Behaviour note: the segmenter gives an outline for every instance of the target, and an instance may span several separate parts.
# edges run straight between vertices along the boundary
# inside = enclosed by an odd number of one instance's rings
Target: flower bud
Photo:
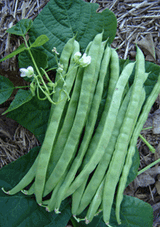
[[[80,52],[76,52],[74,55],[74,59],[75,63],[79,64],[79,60],[82,54]]]

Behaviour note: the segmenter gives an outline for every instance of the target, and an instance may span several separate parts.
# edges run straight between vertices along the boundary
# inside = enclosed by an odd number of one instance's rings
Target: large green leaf
[[[7,78],[3,76],[0,76],[0,104],[4,103],[11,95],[14,89],[14,86],[12,82]]]
[[[26,196],[20,192],[15,195],[11,196],[6,195],[1,189],[0,191],[0,226],[24,227],[37,227],[41,226],[48,227],[53,227],[51,226],[57,227],[62,226],[60,227],[66,226],[71,216],[70,208],[69,204],[69,200],[65,200],[62,205],[61,210],[61,214],[59,215],[54,214],[54,212],[49,213],[43,208],[38,205],[35,200],[34,196]],[[22,157],[8,165],[4,167],[0,170],[0,188],[4,187],[6,190],[10,189],[15,186],[28,170],[31,166],[36,158],[39,147],[35,147],[28,154]]]
[[[47,126],[50,109],[50,104],[48,100],[42,101],[38,100],[38,98],[34,97],[28,102],[27,102],[18,108],[8,113],[8,117],[13,119],[33,133],[37,138],[42,143],[44,136]]]
[[[115,36],[117,27],[117,23],[115,15],[110,10],[106,9],[101,13],[96,12],[99,6],[99,4],[87,3],[82,0],[51,0],[43,9],[34,21],[32,27],[29,32],[30,40],[32,44],[39,35],[45,34],[50,40],[42,46],[38,48],[47,54],[48,58],[48,67],[51,68],[55,67],[56,63],[52,50],[54,46],[55,46],[60,54],[64,46],[68,39],[76,35],[76,40],[79,41],[82,50],[83,52],[87,45],[94,37],[98,33],[104,31],[103,39],[105,40],[109,37],[109,43],[111,43]],[[25,63],[25,53],[21,53],[19,59],[20,63]],[[21,64],[19,64],[23,67],[25,67]]]

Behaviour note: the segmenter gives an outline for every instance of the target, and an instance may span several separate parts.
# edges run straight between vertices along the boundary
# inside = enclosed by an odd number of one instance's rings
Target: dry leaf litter
[[[105,8],[109,8],[115,15],[117,19],[117,31],[116,36],[112,44],[112,47],[116,48],[119,56],[122,60],[127,58],[135,60],[136,48],[135,44],[139,45],[143,52],[146,60],[154,63],[160,65],[160,0],[112,0],[108,1],[104,0],[93,0],[89,1],[85,0],[87,2],[100,4],[97,12],[101,13]],[[13,36],[10,38],[6,30],[16,24],[20,20],[26,18],[34,19],[49,1],[35,0],[37,1],[29,0],[23,1],[13,0],[0,0],[0,58],[1,58],[7,55],[17,48],[22,43],[21,39]],[[0,168],[5,165],[15,160],[21,156],[29,152],[30,149],[40,144],[39,143],[34,135],[14,121],[1,115],[8,107],[10,103],[13,99],[15,94],[13,94],[11,98],[5,103],[0,106]],[[125,190],[125,194],[133,196],[151,204],[154,212],[154,222],[153,227],[157,227],[160,226],[160,166],[158,164],[137,177]],[[140,153],[140,169],[143,168],[159,158],[160,158],[160,96],[159,96],[152,108],[145,124],[143,128],[152,127],[152,129],[144,130],[141,133],[143,136],[156,150],[154,154],[150,152],[148,148],[143,141],[139,138],[137,143],[137,147]],[[17,61],[17,57],[15,57],[4,62],[0,63],[0,75],[8,77],[15,85],[25,85],[25,83],[19,76]]]

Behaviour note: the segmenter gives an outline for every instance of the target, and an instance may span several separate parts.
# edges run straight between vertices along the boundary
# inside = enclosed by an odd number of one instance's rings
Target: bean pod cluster
[[[34,194],[38,204],[45,207],[46,211],[51,212],[60,213],[62,201],[71,196],[72,200],[71,210],[73,215],[77,221],[84,220],[86,224],[90,223],[99,212],[103,212],[103,219],[107,226],[110,222],[111,209],[115,198],[116,203],[116,207],[115,211],[118,224],[121,224],[120,209],[121,203],[123,199],[123,193],[132,163],[132,158],[134,154],[138,136],[147,118],[148,114],[160,91],[160,76],[149,97],[146,99],[144,84],[148,76],[145,70],[145,60],[142,52],[137,46],[136,62],[127,63],[120,72],[119,58],[117,52],[107,44],[107,40],[103,41],[103,33],[99,33],[87,46],[84,57],[79,60],[81,56],[79,43],[73,37],[65,45],[60,57],[59,64],[63,66],[62,70],[57,70],[55,81],[58,81],[55,92],[52,96],[52,101],[57,104],[52,104],[45,137],[39,153],[34,163],[27,173],[15,187],[8,191],[3,190],[6,194],[13,195],[20,191],[28,195]],[[89,61],[84,64],[77,64],[77,62],[83,62],[86,56],[90,56]],[[86,216],[82,219],[78,216],[87,208]],[[134,79],[132,85],[129,85],[129,80],[132,74]],[[28,185],[31,185],[29,189],[25,190]]]

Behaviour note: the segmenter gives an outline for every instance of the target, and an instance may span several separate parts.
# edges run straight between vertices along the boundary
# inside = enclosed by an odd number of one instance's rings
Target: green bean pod
[[[84,69],[83,68],[79,68],[77,73],[77,77],[76,78],[75,83],[71,97],[66,113],[63,124],[60,130],[58,137],[54,146],[53,147],[51,157],[49,163],[47,175],[47,179],[48,179],[56,165],[61,155],[62,155],[63,149],[67,140],[69,132],[70,132],[75,116],[78,104],[78,100],[79,98],[83,74]]]
[[[94,196],[94,197],[91,202],[88,209],[85,219],[85,223],[88,224],[93,220],[94,216],[98,215],[97,214],[97,212],[102,201],[102,197],[104,184],[104,180],[103,179],[97,190]]]
[[[72,211],[72,213],[75,217],[76,216],[79,205],[84,191],[87,183],[88,178],[86,178],[79,188],[73,193],[72,198],[72,209],[71,207]]]
[[[110,69],[110,73],[109,84],[107,93],[106,104],[105,103],[106,112],[108,112],[110,104],[111,104],[111,102],[114,90],[120,74],[119,59],[118,55],[115,49],[111,48],[111,54]]]
[[[102,65],[100,71],[100,73],[96,88],[95,94],[93,98],[92,104],[87,120],[84,134],[77,156],[76,156],[74,161],[60,190],[59,193],[57,204],[59,208],[61,202],[65,196],[65,193],[69,186],[73,180],[80,165],[87,149],[90,139],[91,139],[97,117],[99,107],[102,95],[103,89],[103,84],[106,72],[110,57],[110,48],[108,47],[104,53],[104,57],[102,61]],[[101,60],[104,50],[104,46],[103,44],[100,50],[99,57],[99,58],[97,62],[96,73],[98,74],[100,66]],[[99,75],[95,76],[96,77]]]
[[[84,73],[81,87],[81,91],[78,105],[76,114],[72,128],[70,132],[61,156],[56,166],[47,181],[45,187],[44,195],[48,194],[54,187],[59,179],[64,173],[72,158],[76,150],[80,137],[86,121],[87,114],[90,98],[90,93],[92,89],[92,83],[95,71],[96,62],[98,58],[99,49],[101,45],[102,39],[102,33],[97,35],[96,36],[93,41],[89,50],[89,55],[91,56],[92,60],[91,59],[91,64],[87,66],[84,70]]]
[[[112,100],[107,116],[103,129],[102,133],[99,139],[96,147],[94,147],[93,151],[94,151],[92,156],[88,163],[87,163],[68,189],[67,194],[68,195],[72,194],[81,184],[86,177],[94,170],[96,166],[100,161],[103,156],[103,155],[111,137],[112,133],[116,120],[119,109],[121,102],[122,97],[125,86],[133,69],[134,65],[134,63],[130,63],[129,67],[125,66],[128,68],[128,74],[122,74],[121,78],[120,76],[116,85],[116,88],[113,94]],[[94,135],[93,137],[90,144],[92,144],[92,140],[94,140]]]
[[[60,122],[64,107],[67,101],[66,93],[62,93],[63,98],[61,99],[64,101],[60,101],[55,107],[51,117],[50,118],[49,124],[46,131],[44,140],[40,150],[38,163],[36,171],[35,182],[35,187],[34,185],[36,199],[37,203],[41,205],[42,201],[42,197],[46,179],[46,175],[49,161],[51,154],[53,145],[57,134],[58,128]],[[73,38],[68,41],[63,50],[62,53],[60,60],[61,64],[68,62],[68,65],[72,54],[72,59],[73,57],[75,52],[75,48],[77,53],[77,43],[79,49],[79,45],[78,42],[75,42],[74,38]],[[78,68],[75,68],[73,74],[73,70],[71,75],[73,76],[67,75],[67,76],[65,80],[65,84],[67,93],[69,93],[72,88],[74,81],[77,69]],[[65,70],[64,72],[64,76],[66,74]],[[73,68],[73,64],[72,62],[72,66]]]
[[[103,219],[104,221],[108,226],[110,217],[111,209],[114,197],[115,190],[122,170],[123,166],[125,160],[126,152],[131,134],[131,132],[136,122],[135,121],[135,110],[138,111],[138,107],[140,98],[140,94],[143,87],[144,82],[146,78],[145,71],[145,62],[143,54],[139,48],[137,48],[136,65],[135,72],[135,76],[132,90],[131,99],[127,109],[125,117],[116,143],[115,148],[106,176],[104,188],[103,199]],[[138,114],[137,111],[136,114]]]
[[[59,181],[55,187],[52,192],[51,198],[50,198],[46,207],[46,211],[50,212],[54,210],[56,212],[54,213],[59,213],[59,212],[56,208],[56,204],[58,192],[66,176],[66,174],[64,174]]]
[[[111,51],[110,62],[111,73],[110,74],[109,82],[107,94],[107,98],[105,104],[105,108],[103,112],[102,118],[98,125],[97,132],[96,130],[96,135],[94,136],[94,140],[91,145],[87,152],[82,164],[82,168],[81,166],[82,170],[84,167],[88,162],[93,154],[93,150],[96,145],[97,145],[99,138],[100,137],[103,130],[104,123],[108,113],[108,111],[112,97],[113,93],[115,89],[116,84],[119,77],[119,60],[117,52],[112,48],[109,50]],[[107,63],[108,65],[108,62]]]
[[[139,118],[133,133],[130,143],[124,167],[123,168],[122,174],[120,178],[120,179],[116,196],[116,216],[118,224],[120,224],[121,223],[120,218],[120,206],[123,199],[123,193],[126,186],[127,178],[129,174],[129,170],[130,170],[132,164],[132,160],[135,153],[135,148],[137,141],[138,137],[143,126],[147,119],[149,112],[155,101],[157,97],[160,92],[160,77],[159,75],[158,80],[153,89],[144,106],[142,110],[142,112]]]
[[[9,191],[5,191],[3,188],[3,190],[6,194],[13,195],[19,192],[27,186],[32,182],[35,176],[36,169],[37,167],[38,160],[36,157],[36,159],[31,167],[24,177],[23,177],[17,185],[10,190]]]
[[[118,113],[114,129],[108,145],[103,156],[94,173],[86,188],[82,198],[81,201],[77,214],[80,214],[85,209],[92,199],[104,176],[109,165],[116,142],[118,134],[119,134],[120,128],[122,124],[130,98],[132,88],[131,87],[127,94],[123,101],[123,102]]]

